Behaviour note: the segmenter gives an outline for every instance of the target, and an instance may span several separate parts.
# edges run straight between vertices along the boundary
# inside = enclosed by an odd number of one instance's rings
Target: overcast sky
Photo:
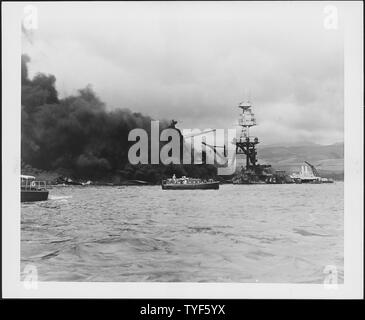
[[[177,119],[181,128],[232,128],[237,121],[239,102],[251,97],[258,124],[251,132],[259,137],[264,143],[294,143],[300,141],[311,141],[326,144],[343,141],[343,30],[339,10],[339,29],[330,31],[323,27],[324,3],[305,3],[201,2],[197,3],[155,2],[141,3],[111,3],[107,4],[85,3],[49,3],[35,4],[38,11],[38,29],[22,39],[23,51],[31,57],[30,74],[38,72],[53,74],[57,77],[57,88],[61,96],[70,95],[89,84],[109,108],[126,108],[149,115],[156,119]]]

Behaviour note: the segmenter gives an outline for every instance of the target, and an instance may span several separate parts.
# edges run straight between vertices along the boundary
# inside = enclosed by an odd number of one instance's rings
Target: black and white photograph
[[[188,1],[54,2],[2,2],[2,138],[3,208],[2,212],[3,294],[9,297],[97,297],[132,298],[144,297],[173,298],[362,298],[363,291],[363,2],[339,1]]]

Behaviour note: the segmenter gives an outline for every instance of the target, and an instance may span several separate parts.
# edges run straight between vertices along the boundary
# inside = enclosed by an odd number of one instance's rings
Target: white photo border
[[[329,288],[321,284],[279,284],[233,283],[167,283],[145,282],[122,283],[110,282],[38,282],[37,289],[27,289],[20,280],[20,197],[19,193],[20,157],[20,129],[21,101],[20,92],[21,22],[24,6],[32,2],[2,3],[2,174],[2,278],[4,298],[179,298],[274,299],[363,299],[363,226],[363,61],[363,2],[338,1],[340,2],[318,2],[324,5],[332,4],[337,7],[341,21],[344,25],[345,69],[344,77],[345,89],[344,99],[345,123],[345,166],[344,197],[345,204],[344,221],[344,284],[338,284],[336,288]],[[75,4],[66,2],[62,4],[71,6]],[[88,3],[82,5],[93,5],[98,2]]]

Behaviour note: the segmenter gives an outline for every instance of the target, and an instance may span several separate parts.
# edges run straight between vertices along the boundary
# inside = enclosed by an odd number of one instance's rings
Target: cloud
[[[169,3],[153,2],[149,3],[69,4],[37,4],[39,11],[39,29],[33,37],[33,45],[23,38],[23,50],[32,57],[31,72],[40,71],[56,75],[59,94],[70,94],[90,83],[102,100],[106,102],[109,108],[127,108],[148,114],[157,119],[172,118],[180,120],[180,126],[185,128],[232,127],[238,113],[237,104],[246,97],[249,90],[259,124],[255,131],[262,141],[279,142],[313,139],[321,143],[335,142],[343,139],[343,29],[329,31],[323,28],[323,3],[247,3],[233,2]]]

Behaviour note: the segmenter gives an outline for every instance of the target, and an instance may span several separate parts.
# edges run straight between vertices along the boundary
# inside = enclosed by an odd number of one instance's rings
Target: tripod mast
[[[241,102],[238,106],[241,110],[239,121],[239,126],[241,126],[241,132],[239,133],[239,137],[236,142],[236,154],[246,154],[246,169],[251,169],[249,168],[255,169],[257,161],[257,155],[256,146],[259,142],[257,137],[250,137],[250,128],[256,125],[256,120],[255,115],[252,110],[252,104],[249,101],[245,102]]]

